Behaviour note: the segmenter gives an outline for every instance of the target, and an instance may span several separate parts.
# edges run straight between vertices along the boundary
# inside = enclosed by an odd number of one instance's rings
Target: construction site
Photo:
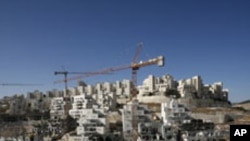
[[[249,122],[249,110],[242,108],[234,108],[228,99],[228,90],[223,88],[223,84],[220,81],[210,85],[203,84],[201,77],[197,75],[191,78],[177,81],[169,74],[158,77],[154,76],[152,72],[138,87],[137,80],[138,70],[148,66],[155,65],[161,67],[165,65],[165,56],[160,56],[144,61],[137,61],[138,57],[142,49],[142,43],[139,43],[135,54],[130,64],[116,67],[109,67],[105,69],[89,72],[54,71],[54,75],[62,75],[64,79],[55,81],[54,83],[64,84],[64,90],[52,90],[45,93],[38,90],[31,92],[26,95],[15,95],[12,97],[5,97],[0,100],[0,141],[51,141],[55,140],[68,141],[229,141],[229,125],[245,119],[244,123]],[[94,85],[86,84],[82,79],[93,76],[110,74],[124,70],[131,70],[131,79],[126,79],[112,83],[105,81]],[[23,86],[42,85],[40,84],[13,84],[5,83],[1,86]],[[68,81],[78,81],[77,87],[68,87]],[[218,112],[228,110],[227,112]],[[67,76],[72,75],[72,77]]]

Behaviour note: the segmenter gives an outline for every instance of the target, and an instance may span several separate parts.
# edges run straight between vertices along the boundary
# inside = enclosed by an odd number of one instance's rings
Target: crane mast
[[[137,85],[137,70],[139,70],[139,67],[135,66],[137,65],[133,65],[134,64],[136,64],[137,60],[138,57],[140,52],[141,52],[142,48],[142,42],[138,44],[138,47],[134,57],[132,63],[132,68],[131,66],[132,70],[132,76],[131,80],[135,88]]]
[[[67,88],[68,90],[67,81],[67,76],[69,72],[65,71],[56,71],[55,70],[54,75],[58,75],[59,74],[64,75],[64,79],[65,89],[65,95],[67,96],[68,95],[68,91]]]

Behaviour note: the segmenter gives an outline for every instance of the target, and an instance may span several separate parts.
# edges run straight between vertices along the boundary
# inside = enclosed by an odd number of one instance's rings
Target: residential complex
[[[228,106],[228,90],[223,88],[223,82],[218,82],[211,84],[203,84],[201,76],[197,76],[187,79],[176,81],[171,75],[167,74],[160,77],[150,75],[145,79],[141,85],[137,87],[138,93],[137,98],[130,98],[133,87],[131,80],[118,81],[114,83],[105,82],[92,85],[86,84],[82,81],[78,83],[78,86],[66,89],[68,96],[66,101],[65,96],[66,90],[59,91],[55,90],[49,91],[45,93],[38,91],[28,93],[26,97],[23,95],[16,95],[12,97],[4,97],[0,102],[1,112],[12,115],[30,115],[28,119],[34,120],[32,127],[33,132],[28,133],[40,138],[51,137],[57,137],[56,140],[66,136],[67,140],[74,141],[112,140],[139,141],[167,141],[192,140],[198,141],[215,140],[221,137],[215,130],[215,125],[210,121],[197,119],[192,116],[201,117],[205,115],[199,114],[193,114],[189,109],[200,107],[219,107]],[[119,116],[112,122],[112,132],[109,115]],[[148,98],[150,102],[148,104],[140,102],[142,98]],[[162,98],[160,102],[153,100],[158,96]],[[153,108],[150,103],[157,104],[161,105]],[[121,99],[125,102],[120,103]],[[117,129],[113,130],[114,126]]]
[[[56,98],[52,98],[51,103],[50,109],[50,113],[51,119],[57,120],[58,119],[64,119],[65,117],[65,112],[64,105],[65,107],[65,102],[63,98],[64,97],[54,97]]]
[[[164,95],[164,93],[168,90],[176,89],[177,84],[176,83],[174,79],[171,75],[165,75],[161,77],[156,77],[152,75],[149,75],[148,78],[144,79],[142,85],[138,86],[139,94],[139,96],[143,96],[151,94],[158,95]]]
[[[133,141],[136,137],[136,140],[138,136],[137,133],[138,127],[138,123],[142,123],[150,121],[151,117],[151,114],[148,109],[146,105],[142,105],[136,100],[132,100],[132,101],[125,105],[124,106],[122,112],[123,133],[123,135],[124,139],[128,141]]]
[[[74,96],[72,98],[72,108],[69,112],[70,116],[77,120],[78,125],[76,129],[76,135],[71,135],[69,139],[69,141],[85,141],[95,140],[95,138],[103,138],[103,136],[109,132],[109,124],[106,117],[107,112],[104,108],[97,104],[96,100],[94,100],[90,94],[80,94],[82,95]]]
[[[148,78],[144,79],[142,85],[138,86],[139,94],[139,96],[154,95],[162,95],[166,94],[167,91],[172,90],[177,90],[182,98],[195,98],[199,99],[210,98],[219,100],[223,101],[227,101],[228,99],[228,91],[227,89],[223,89],[223,83],[221,82],[217,82],[211,85],[207,84],[203,85],[202,78],[198,75],[188,79],[184,79],[177,81],[170,75],[164,75],[161,77],[156,77],[152,75],[149,75]]]

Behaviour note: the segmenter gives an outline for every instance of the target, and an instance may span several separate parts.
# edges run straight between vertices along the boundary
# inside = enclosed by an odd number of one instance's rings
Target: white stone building
[[[98,94],[93,94],[92,97],[96,100],[97,104],[98,104],[102,107],[107,111],[114,110],[116,110],[116,94],[112,92],[109,93],[101,92]]]
[[[133,100],[126,105],[124,105],[122,113],[123,132],[123,136],[126,141],[134,141],[135,137],[137,140],[137,136],[135,136],[136,132],[137,132],[138,124],[141,123],[150,121],[151,117],[151,113],[149,111],[147,106],[146,105],[138,104],[140,103],[136,100]]]
[[[177,90],[178,88],[178,90],[181,95],[181,97],[186,97],[191,95],[192,94],[196,95],[194,96],[200,98],[202,97],[202,91],[203,85],[201,77],[198,75],[196,76],[195,76],[189,79],[184,79],[179,81],[178,84],[179,84]]]
[[[69,88],[69,92],[71,96],[76,96],[81,95],[84,93],[92,94],[91,95],[92,97],[97,103],[98,104],[103,107],[107,110],[115,110],[116,104],[116,97],[117,97],[112,83],[105,82],[103,83],[98,83],[94,86],[90,85],[83,86],[79,86],[71,88]]]
[[[52,98],[51,103],[50,109],[50,113],[51,119],[57,120],[60,119],[64,119],[65,115],[65,109],[64,111],[65,102],[63,98],[64,97],[54,97],[56,98]]]
[[[63,93],[65,93],[61,90],[54,89],[50,91],[45,92],[47,93],[45,94],[50,98],[59,97],[63,97]]]
[[[24,95],[20,94],[21,95],[15,95],[8,100],[8,106],[9,108],[8,113],[12,115],[17,115],[24,114],[25,112],[25,105],[24,107],[25,103],[25,100]]]
[[[138,135],[137,141],[176,141],[176,132],[174,127],[170,125],[165,125],[160,121],[151,121],[149,122],[139,123],[138,126],[138,131],[139,137]]]
[[[176,89],[176,85],[175,81],[172,76],[167,74],[161,77],[156,77],[152,75],[149,75],[148,78],[144,79],[144,80],[141,86],[138,86],[139,94],[139,96],[148,95],[154,93],[154,94],[158,93],[159,95],[163,95],[166,91],[172,89]]]
[[[132,82],[129,80],[124,80],[122,81],[116,81],[115,86],[115,91],[118,96],[122,96],[129,97],[131,93],[132,89]]]
[[[172,125],[177,121],[188,119],[190,118],[190,113],[183,105],[179,104],[177,100],[173,98],[173,99],[170,100],[170,102],[162,103],[161,106],[161,111],[163,122],[166,125]]]
[[[228,92],[230,92],[226,89],[223,89],[223,83],[221,82],[216,82],[212,84],[213,85],[207,84],[203,85],[203,83],[201,77],[197,75],[189,79],[184,79],[179,81],[178,84],[178,90],[181,95],[181,97],[187,98],[191,98],[208,99],[213,99],[221,101],[227,101],[228,99]]]
[[[68,88],[68,92],[71,96],[80,95],[82,93],[96,94],[109,93],[114,93],[118,96],[123,96],[125,97],[130,95],[132,88],[132,82],[129,80],[125,80],[121,81],[117,81],[114,83],[105,82],[103,83],[98,83],[94,85],[85,85],[87,84],[77,86],[77,87]]]
[[[26,105],[25,106],[27,111],[31,111],[36,110],[42,112],[47,111],[49,109],[51,101],[51,97],[50,99],[49,95],[44,94],[44,93],[37,90],[36,91],[27,93],[26,100],[25,99],[26,103]]]
[[[82,95],[73,96],[72,99],[72,108],[73,109],[69,110],[69,115],[76,119],[79,125],[76,130],[76,135],[74,136],[70,136],[70,141],[76,140],[79,141],[89,141],[94,140],[94,138],[98,136],[101,137],[108,133],[109,131],[109,124],[106,115],[105,109],[98,105],[94,98],[93,100],[92,95],[84,94],[80,94]]]
[[[213,98],[221,100],[228,100],[228,91],[227,89],[223,89],[223,83],[221,82],[215,82],[217,83],[213,83],[209,88],[210,93],[211,92]]]
[[[170,90],[176,89],[176,82],[172,76],[168,74],[167,74],[165,75],[164,75],[161,77],[156,78],[156,87],[161,94],[165,92],[167,92],[165,91],[172,89]]]

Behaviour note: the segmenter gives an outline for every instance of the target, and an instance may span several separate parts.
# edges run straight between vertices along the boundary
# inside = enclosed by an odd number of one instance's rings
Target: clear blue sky
[[[50,90],[54,88],[63,89],[63,84],[52,84],[56,80],[61,80],[63,76],[54,76],[53,72],[62,70],[63,65],[67,71],[77,71],[86,72],[105,68],[115,66],[125,65],[131,62],[137,47],[137,43],[144,42],[143,49],[138,59],[145,60],[161,55],[166,56],[166,65],[162,68],[155,66],[141,68],[138,73],[138,81],[140,82],[151,73],[157,76],[161,76],[167,73],[173,75],[176,80],[184,78],[189,78],[198,74],[202,76],[204,83],[210,83],[221,81],[224,83],[224,87],[230,89],[230,100],[234,102],[243,100],[250,99],[249,93],[250,51],[250,2],[247,0],[235,1],[225,0],[216,0],[202,1],[198,0],[168,1],[163,0],[155,1],[141,1],[137,0],[115,1],[80,0],[68,1],[57,0],[29,1],[16,1],[2,0],[0,3],[0,83],[41,83],[45,85],[41,86],[24,87],[4,86],[0,86],[0,97],[17,93],[24,93],[38,89],[42,91]],[[129,69],[109,75],[91,77],[84,80],[88,83],[93,83],[107,81],[113,82],[117,80],[127,79],[131,79],[131,72]],[[76,81],[69,82],[69,86],[76,86]]]

